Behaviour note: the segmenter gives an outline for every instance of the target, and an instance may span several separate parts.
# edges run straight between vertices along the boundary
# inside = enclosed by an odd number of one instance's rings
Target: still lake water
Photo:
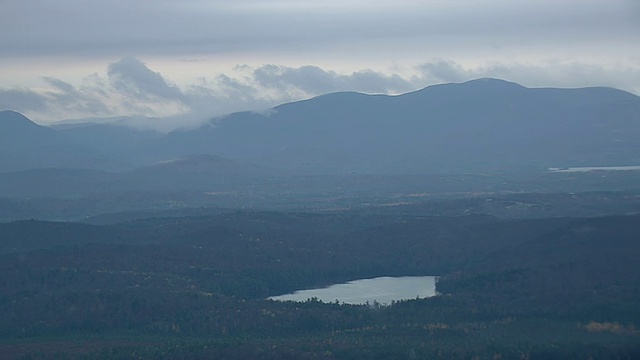
[[[607,167],[580,167],[558,168],[548,168],[548,171],[553,172],[559,172],[566,173],[579,172],[602,171],[640,171],[640,166],[609,166]]]
[[[394,301],[431,297],[436,295],[435,285],[436,281],[436,276],[420,276],[418,277],[381,277],[369,279],[356,280],[342,284],[337,284],[324,288],[296,291],[294,293],[270,297],[269,299],[279,301],[298,301],[302,302],[314,297],[324,302],[335,302],[337,299],[340,303],[353,304],[365,304],[368,302],[372,305],[376,300],[379,304],[387,305]]]

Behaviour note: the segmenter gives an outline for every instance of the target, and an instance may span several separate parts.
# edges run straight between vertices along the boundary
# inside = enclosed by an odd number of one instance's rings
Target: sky
[[[640,0],[322,0],[180,0],[0,0],[0,108],[20,111],[41,125],[65,119],[123,116],[171,117],[173,126],[188,126],[235,111],[261,111],[279,104],[337,91],[398,94],[440,83],[460,82],[483,77],[496,77],[531,87],[611,86],[640,95]]]

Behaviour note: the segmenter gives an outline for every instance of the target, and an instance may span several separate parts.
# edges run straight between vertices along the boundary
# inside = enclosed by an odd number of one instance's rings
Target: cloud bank
[[[0,16],[0,108],[18,110],[41,122],[70,118],[134,115],[152,117],[174,116],[185,124],[235,111],[265,109],[281,103],[335,91],[397,94],[444,82],[459,82],[480,77],[496,77],[530,86],[572,87],[602,85],[640,93],[640,46],[636,45],[640,27],[640,7],[637,0],[451,0],[244,0],[240,1],[98,0],[23,0],[2,2]]]
[[[349,73],[341,73],[311,65],[296,67],[270,64],[254,67],[245,65],[237,66],[234,74],[222,74],[210,79],[202,77],[189,84],[178,86],[159,72],[149,68],[143,61],[133,57],[126,57],[108,65],[104,74],[89,74],[78,86],[52,77],[43,77],[44,86],[36,88],[0,88],[0,108],[19,111],[41,122],[73,118],[123,116],[164,117],[173,116],[176,122],[170,127],[192,126],[211,118],[237,111],[261,111],[282,103],[338,91],[357,91],[367,93],[395,94],[407,92],[437,83],[460,82],[483,77],[501,78],[533,87],[552,86],[566,87],[605,86],[619,87],[640,94],[640,71],[633,68],[604,68],[600,66],[576,63],[524,64],[489,64],[471,67],[448,60],[438,59],[416,65],[410,75],[387,73],[365,69]]]
[[[555,45],[562,49],[574,51],[584,44],[589,44],[600,39],[609,39],[602,46],[612,46],[612,38],[627,43],[634,42],[640,26],[636,0],[473,0],[469,1],[409,0],[382,1],[358,0],[245,0],[232,2],[220,0],[186,0],[178,2],[165,0],[138,0],[124,1],[102,0],[74,0],[52,1],[22,0],[4,2],[0,14],[0,35],[0,45],[0,57],[67,55],[76,56],[101,56],[119,54],[163,55],[202,54],[267,51],[271,53],[306,51],[310,49],[353,49],[377,57],[386,52],[380,46],[404,45],[394,48],[404,53],[421,46],[443,52],[454,44],[463,45],[474,51],[496,51],[491,47],[524,44],[528,47]]]

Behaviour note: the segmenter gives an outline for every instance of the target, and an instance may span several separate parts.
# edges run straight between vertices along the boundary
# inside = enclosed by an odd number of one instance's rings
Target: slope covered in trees
[[[486,216],[434,216],[369,214],[357,211],[329,213],[299,213],[234,211],[195,217],[153,218],[103,226],[32,221],[1,224],[0,307],[0,349],[14,358],[55,358],[63,355],[72,358],[245,358],[319,358],[334,359],[429,357],[457,358],[528,357],[533,358],[604,357],[632,358],[638,354],[640,273],[636,265],[640,250],[636,235],[640,229],[640,217],[561,218],[528,220],[507,220]],[[428,299],[404,301],[385,308],[320,303],[312,299],[304,303],[280,303],[264,300],[269,295],[342,281],[382,275],[440,275],[439,296]]]

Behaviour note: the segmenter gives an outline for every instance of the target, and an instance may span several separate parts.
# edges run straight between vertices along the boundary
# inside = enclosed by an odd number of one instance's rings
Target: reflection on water
[[[376,302],[382,305],[390,304],[393,301],[430,297],[436,295],[435,284],[436,280],[436,276],[422,276],[418,277],[382,277],[370,279],[357,280],[342,284],[332,285],[326,288],[296,291],[294,293],[270,297],[271,300],[284,301],[305,301],[310,298],[316,298],[324,302],[335,302],[337,299],[340,303],[353,304],[372,304]]]

